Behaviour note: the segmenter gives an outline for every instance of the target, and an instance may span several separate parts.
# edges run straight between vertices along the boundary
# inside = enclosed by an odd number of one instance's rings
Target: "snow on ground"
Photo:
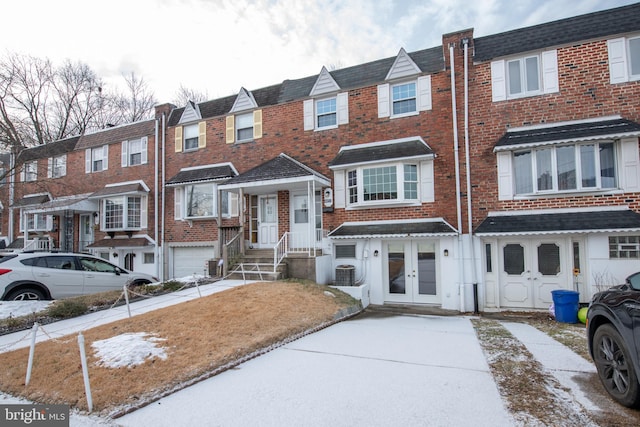
[[[165,349],[156,345],[157,342],[166,340],[144,332],[121,334],[108,339],[93,342],[91,345],[95,352],[95,356],[99,358],[98,365],[113,368],[126,367],[130,367],[144,363],[146,359],[152,359],[156,357],[165,360],[167,356]]]

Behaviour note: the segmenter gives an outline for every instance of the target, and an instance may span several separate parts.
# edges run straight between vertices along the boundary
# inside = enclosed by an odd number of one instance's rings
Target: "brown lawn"
[[[113,414],[121,413],[232,366],[274,345],[331,321],[339,310],[356,303],[353,299],[329,287],[291,282],[263,282],[243,286],[84,331],[94,412]],[[25,380],[29,348],[0,354],[0,390],[15,396],[21,396],[39,403],[68,404],[81,410],[88,410],[84,387],[77,333],[57,340],[37,344],[30,383],[25,387]],[[164,340],[156,344],[165,348],[168,357],[164,360],[158,358],[148,359],[143,364],[131,367],[112,368],[99,366],[91,345],[94,341],[107,339],[125,333],[146,332]],[[331,291],[336,297],[326,296],[325,291]]]

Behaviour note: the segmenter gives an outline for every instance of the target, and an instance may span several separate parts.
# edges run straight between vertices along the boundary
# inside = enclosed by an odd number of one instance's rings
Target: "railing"
[[[282,261],[287,254],[289,249],[289,244],[288,244],[290,232],[285,232],[274,248],[274,272],[276,271],[277,267]]]
[[[23,250],[26,251],[43,251],[55,249],[54,248],[53,238],[35,238],[37,239],[26,240]]]
[[[238,229],[235,236],[231,237],[230,240],[223,244],[222,248],[223,270],[222,275],[224,276],[237,261],[241,257],[242,253],[242,234]]]

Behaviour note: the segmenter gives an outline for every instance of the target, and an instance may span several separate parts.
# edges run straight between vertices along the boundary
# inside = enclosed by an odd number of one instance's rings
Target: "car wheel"
[[[43,292],[37,289],[33,288],[25,288],[10,292],[6,299],[12,301],[25,301],[46,300],[45,296]]]
[[[622,337],[616,329],[610,324],[605,324],[598,328],[594,335],[594,361],[601,381],[607,392],[617,401],[623,405],[629,407],[637,407],[640,403],[640,396],[638,378],[629,351]]]

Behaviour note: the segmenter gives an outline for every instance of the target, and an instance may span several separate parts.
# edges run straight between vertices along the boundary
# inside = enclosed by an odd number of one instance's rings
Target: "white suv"
[[[94,256],[76,253],[34,252],[22,252],[4,256],[0,260],[0,286],[1,300],[35,300],[56,299],[100,292],[122,289],[125,284],[136,285],[158,282],[155,278],[147,274],[131,272]]]

